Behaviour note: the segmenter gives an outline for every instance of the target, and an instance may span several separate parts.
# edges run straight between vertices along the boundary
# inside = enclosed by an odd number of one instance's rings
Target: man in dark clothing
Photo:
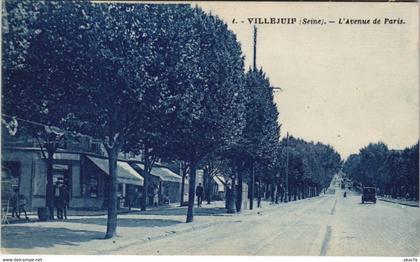
[[[62,185],[60,192],[60,198],[62,202],[62,217],[64,214],[64,219],[68,220],[67,219],[67,211],[69,203],[69,193],[68,186],[65,184]]]
[[[14,192],[9,201],[10,205],[12,208],[12,217],[15,217],[15,214],[18,219],[20,217],[19,208],[19,191],[16,187],[14,190]]]
[[[198,207],[201,207],[202,200],[204,192],[204,190],[200,182],[196,189],[196,194],[198,203]]]
[[[61,183],[58,181],[57,180],[54,190],[54,202],[56,209],[57,215],[57,219],[63,219],[63,205],[64,205],[61,192],[62,191],[61,187],[62,187]]]
[[[10,204],[12,207],[12,217],[16,216],[19,220],[22,212],[24,213],[26,220],[28,220],[28,218],[25,207],[27,203],[27,200],[24,194],[19,194],[19,190],[16,188],[14,189],[14,193],[12,196],[10,200]]]
[[[18,218],[20,218],[20,214],[23,212],[25,215],[25,219],[28,220],[29,220],[29,219],[26,212],[26,208],[27,200],[25,196],[26,195],[21,194],[17,195],[19,196],[19,203],[18,201],[19,207],[19,214]]]
[[[130,188],[127,193],[126,196],[126,204],[128,207],[129,211],[131,211],[132,205],[133,207],[134,197],[134,193],[132,189]]]

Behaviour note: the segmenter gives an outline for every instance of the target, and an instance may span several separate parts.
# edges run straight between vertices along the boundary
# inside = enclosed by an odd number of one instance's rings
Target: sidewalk
[[[222,200],[209,205],[205,204],[200,208],[194,207],[194,223],[185,223],[187,207],[168,206],[155,208],[151,208],[144,212],[135,211],[131,213],[118,214],[117,238],[107,240],[103,239],[106,229],[107,215],[69,215],[67,220],[58,220],[46,222],[39,222],[35,216],[31,214],[31,222],[2,225],[2,240],[1,253],[6,254],[103,254],[109,254],[117,251],[122,248],[169,236],[212,226],[216,224],[222,227],[237,220],[239,216],[258,215],[264,212],[269,212],[277,207],[281,207],[284,204],[272,205],[266,201],[262,201],[262,208],[256,208],[252,210],[244,210],[238,214],[227,214]]]
[[[381,201],[393,203],[403,205],[414,207],[419,207],[419,201],[407,200],[404,198],[396,198],[398,199],[392,198],[382,197],[378,197],[378,200],[382,200]]]
[[[68,210],[67,211],[67,217],[84,216],[98,216],[107,215],[107,210],[84,210],[74,209],[70,209]],[[27,212],[27,213],[29,220],[25,219],[24,213],[22,213],[20,219],[16,217],[12,217],[10,213],[8,215],[8,219],[10,224],[20,223],[35,222],[39,222],[37,212]],[[132,208],[130,212],[127,208],[120,208],[122,209],[118,209],[118,214],[126,214],[131,213],[140,212],[140,208]],[[169,206],[149,207],[148,206],[148,210],[151,210],[169,208],[174,207],[174,205]],[[55,218],[57,220],[56,215]]]

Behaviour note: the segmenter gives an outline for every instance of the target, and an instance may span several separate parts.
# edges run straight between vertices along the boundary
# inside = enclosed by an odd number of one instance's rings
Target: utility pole
[[[253,69],[255,70],[257,69],[256,62],[256,56],[257,40],[257,28],[254,24],[254,32],[253,39],[254,43],[253,48]]]
[[[286,169],[285,188],[286,204],[289,200],[289,184],[288,180],[289,174],[289,166],[288,168],[289,162],[289,153],[288,146],[289,134],[287,131],[286,142]]]
[[[250,189],[249,187],[250,193],[250,202],[249,206],[250,210],[253,210],[253,205],[255,190],[255,170],[254,163],[252,163],[251,174]],[[256,26],[254,26],[253,43],[254,43],[253,50],[253,69],[256,70],[256,53],[257,35],[257,30]]]

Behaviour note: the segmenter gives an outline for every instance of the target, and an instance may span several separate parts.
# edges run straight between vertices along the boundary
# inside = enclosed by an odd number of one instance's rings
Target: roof
[[[152,166],[151,175],[153,175],[159,177],[162,181],[173,182],[181,183],[182,181],[182,177],[173,172],[169,169],[165,167],[159,166],[154,166],[153,168]],[[142,170],[144,170],[144,164],[138,163],[134,164]]]
[[[126,162],[121,161],[117,161],[117,179],[119,183],[131,184],[136,185],[143,186],[144,182],[144,178],[139,174]],[[90,156],[87,156],[88,159],[92,161],[95,165],[108,175],[109,175],[109,164],[108,159],[98,158]]]

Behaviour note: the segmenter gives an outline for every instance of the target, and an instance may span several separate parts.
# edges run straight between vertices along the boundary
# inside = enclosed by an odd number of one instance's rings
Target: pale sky
[[[223,19],[236,34],[246,58],[246,68],[252,64],[252,25],[248,23],[247,18],[258,17],[315,18],[323,18],[336,21],[340,18],[362,19],[373,18],[404,18],[405,25],[346,25],[332,24],[322,25],[258,25],[257,66],[262,67],[267,74],[273,86],[281,87],[284,91],[275,93],[275,99],[280,113],[281,135],[285,136],[286,132],[309,141],[318,141],[330,144],[345,158],[371,142],[384,141],[391,149],[400,149],[415,144],[418,139],[419,116],[418,57],[418,32],[417,3],[337,3],[267,2],[263,3],[247,2],[236,3],[230,2],[204,2],[197,5]],[[245,23],[232,24],[232,18]]]

